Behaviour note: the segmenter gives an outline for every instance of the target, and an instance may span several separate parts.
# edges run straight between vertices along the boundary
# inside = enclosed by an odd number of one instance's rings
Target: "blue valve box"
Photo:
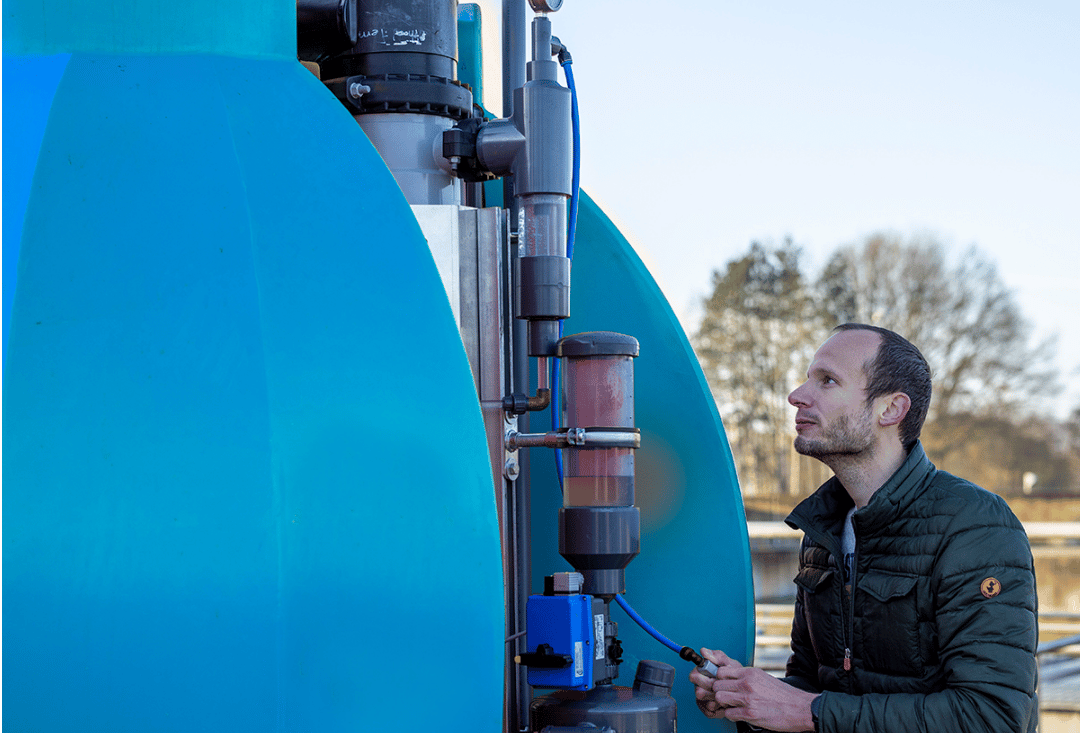
[[[576,595],[531,595],[528,599],[526,609],[526,645],[529,652],[535,652],[540,645],[548,645],[554,655],[564,655],[572,659],[569,664],[560,668],[544,668],[529,665],[527,679],[529,685],[539,687],[569,689],[584,691],[593,688],[593,670],[596,653],[596,638],[592,610],[593,596]]]

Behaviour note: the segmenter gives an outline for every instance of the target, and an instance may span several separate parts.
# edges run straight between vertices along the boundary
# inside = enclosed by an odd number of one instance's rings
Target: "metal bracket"
[[[506,479],[514,481],[519,477],[521,469],[516,450],[516,448],[510,448],[511,441],[510,436],[517,435],[518,417],[515,415],[504,413],[504,446],[505,450],[504,457],[503,474]]]

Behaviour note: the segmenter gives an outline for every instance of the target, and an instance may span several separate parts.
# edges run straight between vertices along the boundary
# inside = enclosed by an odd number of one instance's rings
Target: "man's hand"
[[[757,668],[744,666],[726,656],[723,652],[701,648],[701,654],[719,667],[715,680],[703,674],[696,669],[690,673],[690,681],[695,685],[695,697],[699,707],[708,717],[742,721],[774,731],[794,732],[814,730],[809,705],[816,695],[793,687]]]
[[[716,701],[712,685],[715,680],[713,677],[704,674],[695,667],[688,677],[695,688],[695,697],[698,707],[708,718],[724,718],[724,712]],[[716,653],[702,647],[701,652],[708,660],[717,663]]]

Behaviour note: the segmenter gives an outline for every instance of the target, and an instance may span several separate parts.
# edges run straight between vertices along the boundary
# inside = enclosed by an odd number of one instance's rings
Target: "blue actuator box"
[[[526,610],[526,645],[529,652],[535,652],[546,644],[544,652],[567,658],[568,664],[555,668],[529,665],[527,678],[528,684],[536,687],[588,690],[593,687],[593,668],[596,651],[592,596],[574,594],[570,595],[533,595],[528,598]]]

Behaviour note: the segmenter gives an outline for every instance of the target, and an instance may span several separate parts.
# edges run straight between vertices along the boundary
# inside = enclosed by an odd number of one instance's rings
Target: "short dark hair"
[[[859,330],[871,331],[880,335],[881,342],[875,356],[863,366],[867,377],[867,404],[872,403],[877,397],[898,392],[906,394],[911,402],[909,410],[899,427],[900,438],[904,448],[909,451],[919,439],[928,410],[932,393],[931,372],[929,365],[917,347],[900,335],[888,329],[859,323],[846,323],[836,327],[833,332]]]

